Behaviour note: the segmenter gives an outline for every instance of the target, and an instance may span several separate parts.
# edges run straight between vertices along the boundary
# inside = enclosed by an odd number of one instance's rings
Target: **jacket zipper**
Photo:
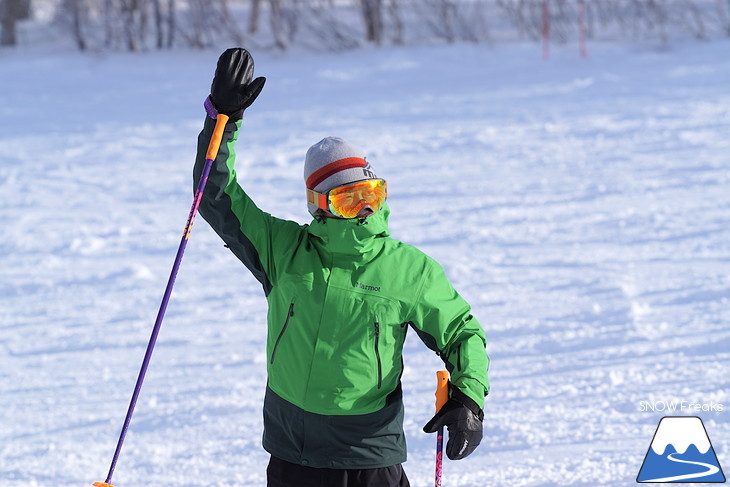
[[[374,322],[375,340],[375,352],[377,363],[378,375],[378,379],[377,388],[380,389],[382,385],[382,367],[380,354],[379,347],[379,343],[380,327],[378,322]]]
[[[288,326],[291,317],[293,316],[294,302],[292,301],[289,308],[285,322],[278,336],[273,349],[270,361],[272,365],[274,362],[276,353],[281,340]]]

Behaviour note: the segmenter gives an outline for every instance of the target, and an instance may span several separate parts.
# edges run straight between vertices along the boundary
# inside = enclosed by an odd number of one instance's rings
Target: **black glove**
[[[471,454],[481,442],[483,434],[483,412],[475,402],[456,388],[451,387],[452,396],[432,419],[424,426],[423,431],[427,433],[436,432],[441,426],[446,426],[448,430],[448,440],[446,448],[447,457],[452,460],[460,460]]]
[[[244,110],[250,106],[260,93],[266,80],[264,77],[258,77],[252,81],[254,66],[253,60],[249,52],[242,48],[231,48],[222,53],[218,61],[214,78],[211,87],[210,99],[218,112],[229,116],[231,120],[240,120]]]

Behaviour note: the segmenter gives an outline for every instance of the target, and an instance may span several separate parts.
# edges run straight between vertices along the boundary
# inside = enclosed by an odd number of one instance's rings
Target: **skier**
[[[487,359],[484,332],[465,301],[455,291],[438,264],[417,249],[389,237],[386,181],[379,178],[361,150],[337,137],[326,137],[306,152],[304,168],[308,209],[314,218],[308,226],[276,218],[258,208],[237,181],[233,150],[244,110],[251,105],[264,87],[265,78],[253,78],[253,61],[246,49],[232,48],[220,55],[206,106],[208,115],[199,139],[193,180],[198,181],[204,166],[206,149],[219,112],[230,116],[200,207],[200,213],[262,285],[268,302],[267,385],[264,401],[263,448],[271,454],[267,471],[268,487],[376,486],[381,487],[410,485],[401,465],[406,459],[401,382],[403,368],[402,349],[408,327],[413,328],[425,345],[438,354],[451,373],[450,400],[423,428],[430,434],[445,425],[449,432],[446,455],[454,461],[468,456],[481,442],[484,398],[488,392]]]

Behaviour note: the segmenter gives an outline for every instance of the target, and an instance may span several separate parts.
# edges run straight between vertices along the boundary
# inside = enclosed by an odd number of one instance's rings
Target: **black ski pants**
[[[287,462],[272,455],[267,470],[267,487],[411,487],[401,464],[387,467],[370,469],[338,469],[314,468]]]

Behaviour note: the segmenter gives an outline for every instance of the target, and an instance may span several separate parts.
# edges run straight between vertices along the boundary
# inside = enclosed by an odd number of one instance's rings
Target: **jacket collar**
[[[390,235],[388,228],[389,208],[386,203],[381,210],[365,219],[346,219],[328,218],[314,219],[308,227],[308,233],[315,237],[314,243],[327,253],[349,255],[365,255],[379,250],[382,246],[383,242],[382,238]]]

